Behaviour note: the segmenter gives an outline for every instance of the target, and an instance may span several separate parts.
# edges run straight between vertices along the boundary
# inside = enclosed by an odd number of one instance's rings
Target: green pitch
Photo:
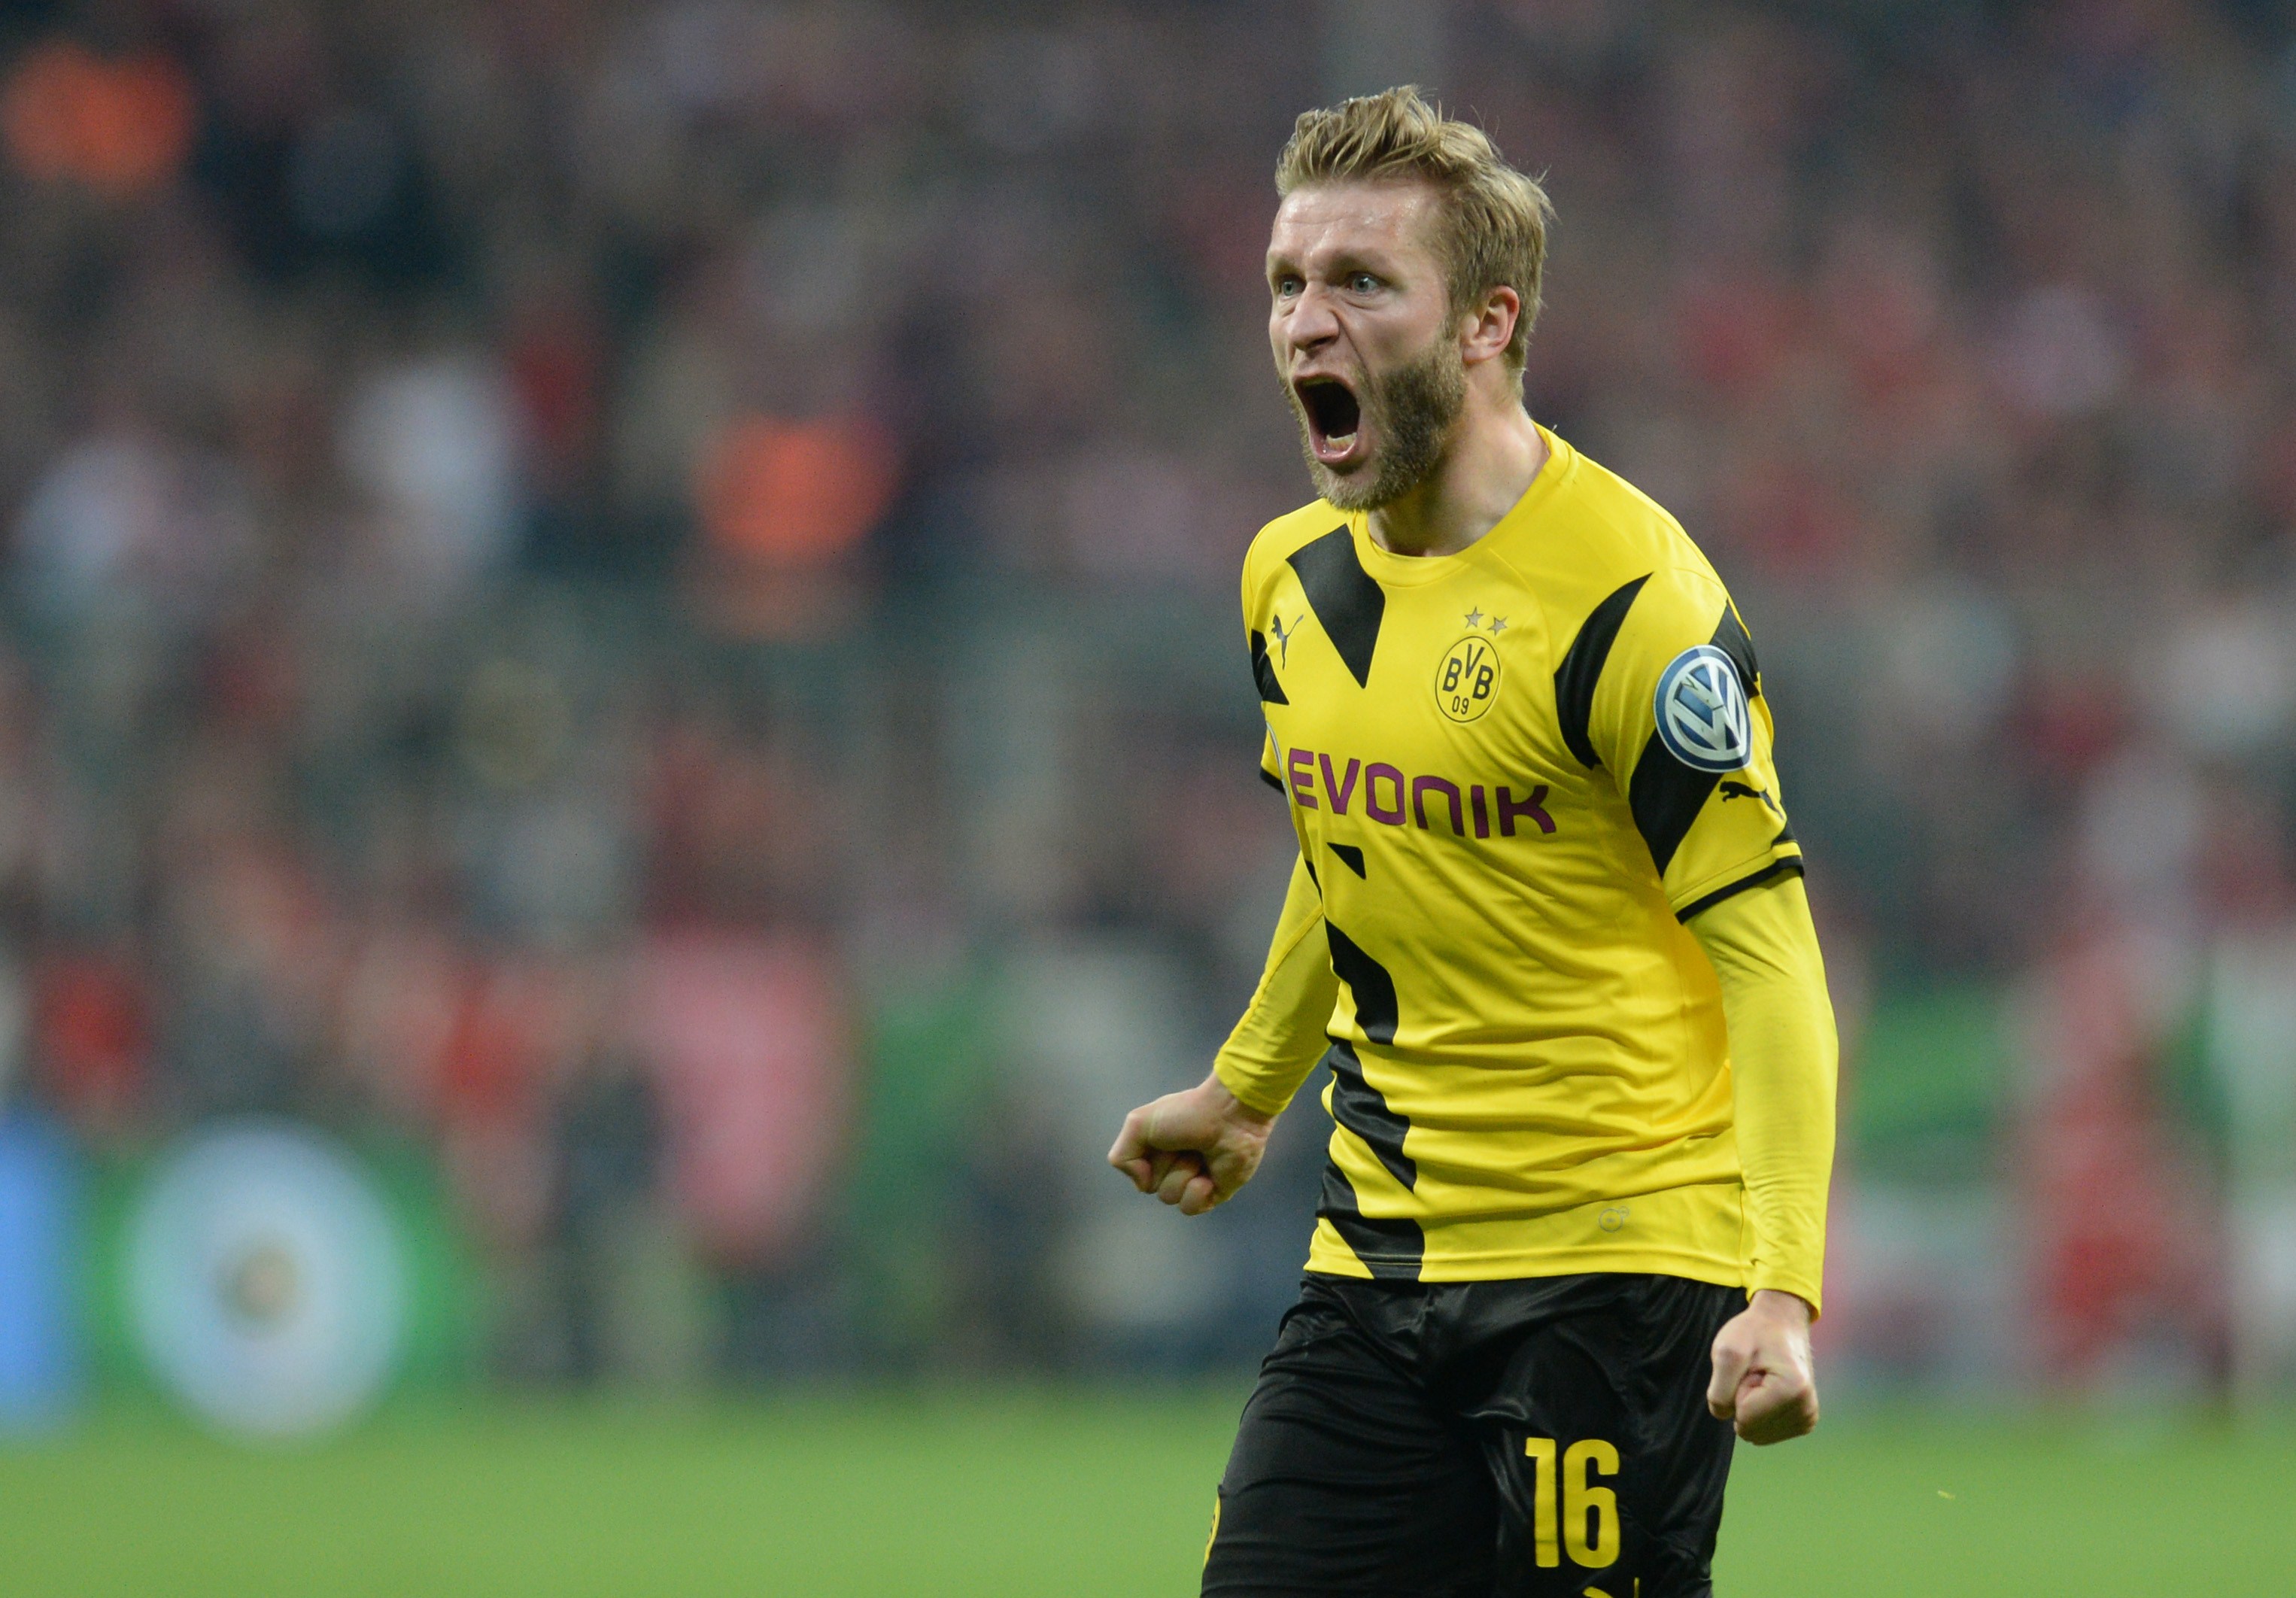
[[[54,1442],[0,1446],[0,1584],[11,1598],[197,1597],[636,1598],[771,1594],[835,1598],[1190,1594],[1238,1394],[1194,1390],[1153,1397],[1000,1392],[961,1397],[824,1398],[687,1409],[472,1400],[466,1409],[402,1409],[321,1447],[251,1452],[213,1442],[160,1417],[110,1415]],[[2296,1579],[2296,1431],[2242,1433],[2196,1424],[2139,1432],[2067,1424],[1849,1416],[1806,1443],[1739,1455],[1718,1578],[1721,1598],[1807,1594],[1913,1598],[2207,1593],[2214,1598],[2292,1598]]]

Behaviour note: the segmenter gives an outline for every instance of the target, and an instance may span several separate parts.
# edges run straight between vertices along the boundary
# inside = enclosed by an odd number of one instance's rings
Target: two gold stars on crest
[[[1479,628],[1484,620],[1484,613],[1477,607],[1466,614],[1464,620],[1466,626],[1471,631]],[[1503,632],[1509,626],[1505,618],[1493,615],[1490,619],[1489,631],[1495,635]]]

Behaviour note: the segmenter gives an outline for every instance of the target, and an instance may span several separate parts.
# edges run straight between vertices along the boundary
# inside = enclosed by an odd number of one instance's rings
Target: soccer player
[[[1734,1436],[1760,1445],[1806,1434],[1818,1418],[1808,1329],[1818,1309],[1836,1056],[1833,1024],[1751,641],[1711,566],[1667,512],[1526,414],[1521,371],[1539,297],[1548,201],[1477,131],[1403,88],[1302,116],[1281,157],[1267,269],[1272,345],[1321,497],[1259,532],[1243,565],[1244,629],[1267,729],[1261,774],[1287,798],[1300,851],[1259,990],[1202,1084],[1133,1110],[1109,1156],[1142,1189],[1193,1216],[1249,1181],[1275,1120],[1321,1056],[1333,1129],[1303,1288],[1260,1372],[1220,1486],[1201,1589],[1208,1594],[1570,1594],[1573,1598],[1679,1598],[1707,1594]]]

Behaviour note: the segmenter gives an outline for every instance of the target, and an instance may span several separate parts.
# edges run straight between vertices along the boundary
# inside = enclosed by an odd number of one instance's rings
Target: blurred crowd
[[[1411,76],[1545,176],[1561,216],[1526,386],[1534,414],[1674,510],[1731,582],[1759,647],[1848,1029],[1892,994],[2096,966],[2126,930],[2169,972],[2286,928],[2296,783],[2296,31],[2277,6],[2156,0],[1691,6],[1638,0],[1028,5],[502,0],[12,0],[0,6],[0,1092],[61,1116],[99,1159],[130,1159],[204,1117],[277,1113],[431,1151],[484,1291],[485,1368],[545,1380],[676,1364],[761,1373],[858,1361],[1199,1359],[1258,1342],[1302,1251],[1317,1134],[1303,1124],[1251,1199],[1190,1233],[1130,1205],[1096,1160],[1127,1102],[1193,1077],[1250,987],[1288,865],[1284,816],[1252,779],[1258,722],[1232,597],[1250,534],[1308,493],[1261,330],[1273,158],[1300,109]],[[2104,1241],[2119,1299],[2206,1296],[2162,1266],[2170,1241]],[[2122,1046],[2125,1075],[2131,1124],[2151,1125],[2152,1041]],[[2054,1150],[2046,1049],[2020,1135]],[[2044,1200],[2074,1215],[2093,1191],[2074,1169]]]

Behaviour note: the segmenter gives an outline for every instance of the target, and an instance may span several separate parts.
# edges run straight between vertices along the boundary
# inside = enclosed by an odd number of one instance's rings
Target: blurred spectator
[[[417,612],[445,610],[460,602],[511,553],[520,509],[514,412],[511,387],[491,359],[473,352],[446,351],[373,371],[349,394],[342,414],[340,448],[346,471],[374,500],[369,596],[394,594]]]
[[[77,617],[99,605],[135,605],[181,622],[200,620],[235,585],[247,580],[252,529],[243,488],[230,463],[168,438],[147,424],[124,419],[70,447],[37,486],[21,511],[16,545],[24,597],[64,617]]]

